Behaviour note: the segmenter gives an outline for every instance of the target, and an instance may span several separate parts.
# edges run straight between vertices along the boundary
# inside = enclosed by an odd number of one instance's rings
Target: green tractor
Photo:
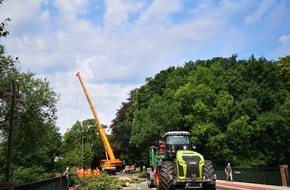
[[[157,188],[157,190],[191,189],[210,190],[216,190],[216,177],[212,161],[204,158],[202,155],[197,152],[193,151],[194,147],[192,145],[189,140],[189,132],[183,131],[171,131],[165,133],[164,140],[157,142],[155,146],[151,146],[149,150],[150,160],[150,168],[147,169],[147,183],[149,188]]]

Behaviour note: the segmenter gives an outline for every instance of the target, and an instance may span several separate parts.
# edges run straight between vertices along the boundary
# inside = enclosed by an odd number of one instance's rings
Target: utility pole
[[[83,148],[84,144],[84,137],[82,137],[82,143],[81,141],[82,145],[82,167],[84,167],[84,152]]]
[[[14,80],[12,80],[12,92],[11,89],[7,91],[4,95],[5,97],[10,98],[11,98],[10,118],[9,123],[8,139],[7,156],[6,174],[5,176],[6,178],[6,182],[9,182],[10,180],[10,169],[11,161],[12,145],[13,131],[14,125],[13,120],[14,122],[14,111],[16,99],[19,98],[19,89],[17,83],[16,85]],[[16,86],[17,84],[17,88],[16,90]]]
[[[84,130],[83,127],[84,129],[82,122],[80,122],[81,128],[82,129],[81,136],[81,147],[82,161],[82,168],[84,168],[84,135],[83,137],[84,133],[83,134]]]

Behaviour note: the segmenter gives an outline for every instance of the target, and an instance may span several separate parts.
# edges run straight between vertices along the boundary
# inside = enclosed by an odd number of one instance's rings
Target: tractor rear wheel
[[[161,177],[160,184],[160,188],[163,190],[174,190],[174,188],[173,179],[175,174],[174,169],[174,163],[171,161],[164,161],[161,166],[160,173],[160,179]]]
[[[203,184],[203,190],[216,190],[215,175],[213,164],[211,160],[205,160],[204,169],[204,174],[206,178],[211,180],[211,182],[209,183]]]

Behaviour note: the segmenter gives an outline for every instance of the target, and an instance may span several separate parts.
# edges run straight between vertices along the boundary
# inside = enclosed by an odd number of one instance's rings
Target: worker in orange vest
[[[88,177],[92,176],[92,171],[90,167],[86,170],[86,177]]]
[[[94,177],[98,177],[100,175],[100,171],[97,166],[96,169],[93,170],[93,173]]]
[[[84,176],[84,169],[81,167],[79,167],[77,171],[77,175],[79,178],[83,178]]]

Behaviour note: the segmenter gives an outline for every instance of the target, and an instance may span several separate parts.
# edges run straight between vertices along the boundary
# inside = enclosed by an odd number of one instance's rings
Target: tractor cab
[[[187,135],[168,135],[166,139],[166,144],[189,144],[189,139]]]
[[[178,150],[191,150],[192,148],[191,144],[189,140],[189,132],[183,131],[169,131],[171,132],[167,132],[164,134],[165,146],[166,151],[165,152],[165,158],[168,159],[174,159]]]

